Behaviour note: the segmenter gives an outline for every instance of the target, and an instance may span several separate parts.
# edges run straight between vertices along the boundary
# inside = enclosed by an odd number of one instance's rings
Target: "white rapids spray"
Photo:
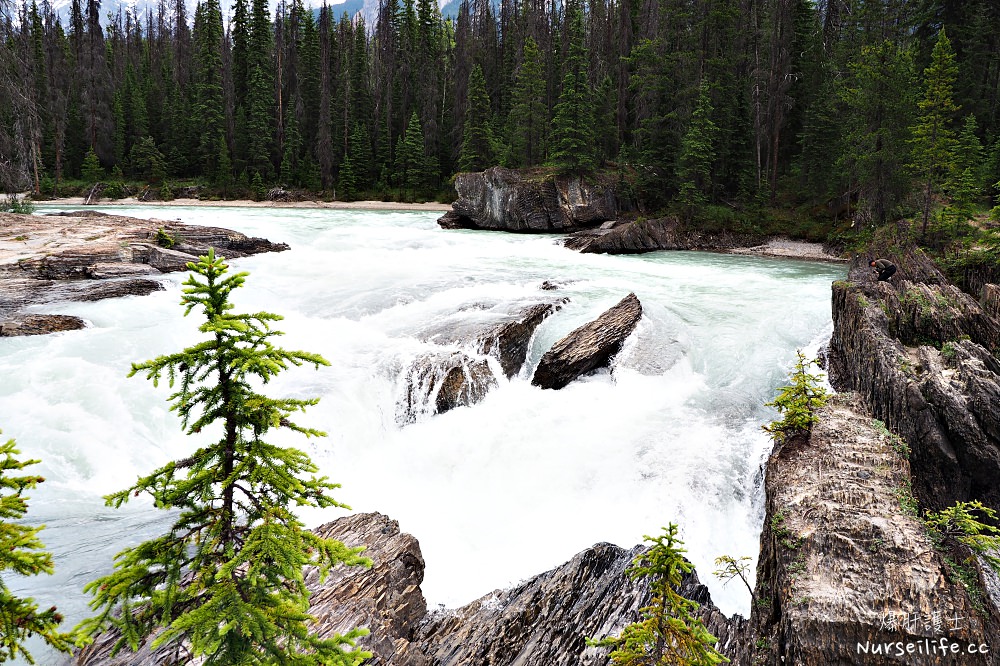
[[[238,311],[267,310],[284,314],[282,346],[321,353],[333,364],[328,369],[292,369],[271,385],[271,394],[323,399],[297,421],[330,433],[326,439],[280,441],[307,449],[324,473],[343,485],[336,497],[359,511],[382,511],[419,539],[427,564],[423,589],[430,603],[455,606],[557,565],[600,540],[630,547],[669,522],[679,523],[689,555],[722,611],[749,613],[749,594],[735,585],[722,586],[710,573],[719,554],[756,556],[762,516],[760,473],[770,442],[759,426],[775,416],[764,404],[783,382],[799,348],[814,346],[830,334],[830,281],[843,275],[840,266],[692,252],[664,252],[635,256],[584,255],[561,248],[554,237],[440,230],[432,213],[273,209],[146,207],[113,212],[223,226],[290,244],[293,250],[233,261],[234,268],[251,272],[246,287],[235,294]],[[163,277],[167,290],[144,297],[64,305],[56,310],[84,317],[92,325],[85,330],[40,337],[0,339],[0,426],[48,480],[32,496],[29,517],[48,526],[40,535],[56,556],[56,576],[9,581],[15,590],[61,607],[73,623],[87,614],[82,585],[110,569],[115,552],[163,529],[167,519],[139,500],[120,511],[104,508],[101,495],[129,486],[136,476],[194,449],[165,400],[169,390],[138,378],[126,379],[130,363],[179,349],[197,339],[198,318],[179,308],[181,273]],[[417,332],[445,319],[474,323],[494,304],[544,301],[543,280],[557,282],[570,302],[540,325],[522,373],[508,381],[494,366],[499,384],[478,404],[400,426],[395,415],[407,367],[421,353],[454,350],[422,341]],[[556,392],[530,386],[530,373],[543,352],[567,332],[597,316],[633,290],[643,304],[644,316],[609,371],[596,372]],[[311,525],[341,514],[330,511],[304,514]]]

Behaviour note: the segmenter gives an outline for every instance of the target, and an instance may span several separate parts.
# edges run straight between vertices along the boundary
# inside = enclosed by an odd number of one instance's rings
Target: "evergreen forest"
[[[103,180],[111,191],[141,182],[169,197],[180,184],[199,184],[215,197],[262,197],[273,187],[300,189],[330,199],[449,200],[453,174],[497,165],[586,174],[601,169],[624,176],[644,211],[681,210],[719,217],[750,209],[797,211],[813,218],[856,220],[875,226],[907,214],[926,227],[931,206],[956,200],[961,210],[989,209],[1000,171],[1000,3],[981,0],[462,0],[455,18],[444,18],[433,0],[381,0],[373,26],[332,6],[308,7],[300,0],[282,0],[273,13],[265,0],[236,0],[227,16],[217,0],[202,0],[192,8],[182,0],[163,0],[149,12],[103,11],[100,0],[74,0],[64,20],[48,1],[5,2],[0,24],[0,187],[41,197],[71,193]]]

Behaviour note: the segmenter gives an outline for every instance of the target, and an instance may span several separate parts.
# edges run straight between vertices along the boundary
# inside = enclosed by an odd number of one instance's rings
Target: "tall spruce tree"
[[[168,463],[125,490],[106,497],[108,505],[116,507],[145,492],[158,508],[174,510],[177,518],[167,533],[118,553],[114,572],[85,586],[97,615],[79,625],[84,635],[93,636],[113,626],[121,634],[113,650],[136,649],[152,637],[151,646],[175,646],[210,664],[319,664],[356,665],[371,654],[355,649],[356,639],[368,632],[356,629],[324,640],[310,634],[309,595],[302,576],[305,565],[318,566],[322,578],[335,564],[362,565],[371,563],[354,550],[308,531],[291,511],[296,506],[341,507],[327,492],[339,487],[313,475],[318,470],[304,451],[269,444],[264,438],[272,429],[285,428],[309,436],[323,436],[321,432],[292,423],[288,417],[319,401],[269,397],[256,390],[291,365],[329,365],[320,355],[275,347],[270,340],[279,334],[271,325],[282,318],[272,313],[232,314],[231,292],[244,284],[246,273],[227,274],[227,264],[211,250],[191,267],[182,299],[186,314],[199,307],[206,319],[199,329],[207,339],[179,352],[132,365],[130,376],[142,373],[156,385],[165,377],[173,389],[171,410],[178,412],[187,434],[193,435],[213,426],[222,436],[186,458]]]
[[[565,73],[552,120],[549,161],[561,171],[579,173],[593,170],[597,165],[595,152],[592,90],[588,79],[589,57],[586,47],[582,8],[575,2],[571,2],[566,5],[569,47],[567,56],[563,64]]]
[[[223,102],[222,59],[223,33],[222,17],[219,0],[205,0],[197,5],[194,27],[195,58],[193,112],[199,120],[199,160],[202,167],[202,173],[214,182],[219,182],[223,175],[219,173],[219,141],[225,137],[225,111]]]
[[[486,82],[480,65],[475,65],[469,74],[468,97],[459,164],[461,171],[481,171],[496,165],[496,149],[492,126],[492,113],[490,99],[486,90]]]
[[[846,192],[844,198],[848,202],[856,195],[858,200],[857,219],[873,225],[886,224],[909,189],[909,183],[904,167],[907,162],[907,130],[912,120],[912,60],[910,51],[886,40],[871,46],[864,46],[851,63],[838,91],[838,97],[845,107],[841,123],[844,128],[844,148],[834,165],[846,174]]]
[[[953,98],[953,89],[958,76],[958,68],[951,45],[943,26],[932,53],[931,63],[924,72],[924,95],[918,103],[919,113],[917,122],[912,131],[913,162],[912,167],[923,183],[923,196],[921,236],[925,237],[934,195],[939,188],[952,177],[956,170],[956,143],[954,130],[952,126],[955,115],[959,109]]]
[[[534,39],[529,36],[524,43],[521,64],[517,72],[512,95],[512,103],[507,125],[507,130],[509,139],[507,163],[513,167],[529,167],[538,165],[543,161],[545,153],[545,138],[549,125],[547,108],[545,102],[545,83],[538,48]]]
[[[37,475],[12,475],[40,461],[36,460],[19,460],[15,442],[11,439],[0,445],[0,573],[11,572],[25,577],[54,572],[52,558],[36,535],[45,527],[31,527],[20,522],[27,511],[28,498],[23,494],[45,480]],[[63,619],[54,606],[42,611],[32,599],[19,597],[13,594],[0,578],[0,664],[10,659],[21,658],[32,664],[36,662],[22,644],[32,636],[41,637],[49,646],[68,653],[72,646],[70,634],[59,632],[58,628]]]
[[[681,142],[681,146],[677,167],[677,178],[679,185],[679,198],[686,208],[690,217],[694,209],[706,203],[710,198],[712,186],[711,169],[715,154],[715,144],[718,128],[712,119],[713,107],[710,99],[708,82],[703,80],[699,88],[698,100],[689,120],[688,127]]]

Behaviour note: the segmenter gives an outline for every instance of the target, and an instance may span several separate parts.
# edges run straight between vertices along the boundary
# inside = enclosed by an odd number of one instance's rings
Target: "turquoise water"
[[[291,244],[291,251],[236,260],[233,267],[251,272],[246,287],[235,298],[239,310],[268,310],[285,315],[283,346],[322,353],[333,365],[320,371],[293,369],[272,385],[275,394],[322,398],[299,422],[330,433],[321,440],[288,439],[288,444],[306,448],[330,479],[343,484],[336,498],[357,510],[388,513],[419,539],[427,565],[424,591],[430,605],[456,606],[557,565],[599,540],[630,547],[669,522],[679,523],[690,556],[723,612],[749,613],[749,594],[734,585],[723,586],[710,575],[719,554],[756,556],[762,518],[760,469],[770,445],[760,426],[775,416],[764,404],[783,381],[799,347],[815,349],[831,333],[830,282],[844,275],[839,265],[694,252],[665,252],[632,256],[581,255],[559,246],[556,237],[440,230],[434,213],[302,209],[114,207],[114,213],[217,225]],[[162,276],[167,290],[153,295],[45,308],[84,317],[88,329],[49,336],[0,340],[0,425],[49,480],[32,495],[31,518],[48,526],[41,536],[56,557],[56,575],[10,581],[11,587],[61,607],[73,622],[87,613],[81,586],[109,568],[116,551],[162,529],[165,518],[142,501],[117,511],[104,508],[101,495],[129,486],[136,476],[197,447],[166,408],[167,389],[127,375],[130,363],[179,349],[197,339],[197,317],[183,317],[179,306],[181,273]],[[419,339],[433,325],[485,321],[484,305],[536,302],[553,293],[537,289],[543,280],[557,281],[571,301],[539,328],[522,375],[500,383],[481,403],[400,427],[394,418],[408,362],[436,346]],[[553,342],[631,293],[637,293],[645,316],[615,362],[614,373],[598,372],[555,392],[530,386],[530,369]],[[310,525],[332,520],[343,512],[305,513]]]

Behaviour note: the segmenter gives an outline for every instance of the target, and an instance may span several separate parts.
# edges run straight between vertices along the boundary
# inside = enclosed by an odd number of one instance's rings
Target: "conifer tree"
[[[492,112],[482,68],[477,64],[472,69],[469,76],[468,93],[468,100],[459,161],[459,168],[463,171],[482,171],[496,165],[496,152],[495,141],[492,129]]]
[[[401,185],[404,189],[415,190],[424,190],[428,180],[427,169],[427,162],[424,152],[424,138],[422,129],[417,112],[413,111],[403,136],[400,137],[397,143],[395,168]]]
[[[19,453],[12,438],[0,446],[0,572],[11,572],[25,577],[54,572],[52,558],[36,535],[45,527],[31,527],[20,522],[27,510],[27,497],[22,494],[45,480],[36,475],[16,476],[11,475],[40,461],[36,460],[21,461],[16,457]],[[38,636],[50,646],[61,651],[69,652],[72,646],[70,634],[58,632],[58,627],[63,618],[54,606],[42,611],[32,599],[14,596],[0,577],[0,663],[20,657],[33,665],[34,660],[23,644],[29,637]]]
[[[589,55],[586,48],[582,9],[574,2],[567,5],[569,49],[564,65],[565,72],[551,127],[550,150],[550,162],[562,172],[573,172],[578,173],[593,170],[596,166],[592,93],[588,78],[589,64]]]
[[[227,264],[211,250],[191,267],[182,299],[186,314],[199,307],[206,319],[199,329],[207,338],[181,351],[132,365],[130,375],[143,374],[156,385],[165,378],[171,387],[171,410],[178,412],[187,434],[194,435],[209,427],[222,435],[188,457],[168,463],[125,490],[107,496],[106,503],[117,508],[139,494],[149,494],[157,507],[178,512],[169,532],[117,554],[115,571],[85,586],[97,615],[79,626],[88,637],[114,627],[120,636],[113,650],[135,649],[150,640],[153,648],[165,645],[188,650],[193,658],[205,657],[205,664],[317,664],[356,665],[371,654],[355,649],[356,639],[368,632],[356,629],[326,640],[309,634],[309,595],[303,579],[303,566],[315,565],[323,578],[335,564],[370,565],[355,549],[308,532],[292,511],[295,506],[342,507],[327,492],[339,487],[313,475],[318,470],[305,452],[268,443],[264,438],[272,429],[285,428],[309,436],[323,436],[321,432],[292,423],[289,416],[319,402],[315,399],[271,398],[256,391],[290,365],[329,365],[320,355],[275,347],[270,340],[279,334],[271,325],[282,318],[272,313],[232,314],[231,292],[243,285],[246,273],[227,274]]]
[[[194,27],[195,58],[193,114],[199,119],[199,141],[198,150],[203,173],[214,182],[219,179],[219,140],[225,136],[225,112],[223,103],[222,58],[223,30],[222,17],[219,0],[205,0],[197,5]]]
[[[508,120],[509,151],[507,162],[510,167],[528,167],[537,165],[544,160],[545,136],[549,126],[547,109],[545,103],[545,83],[538,48],[534,39],[529,36],[524,43],[522,61],[517,73],[512,94],[512,105]]]
[[[912,166],[923,182],[923,209],[921,231],[922,238],[926,233],[934,194],[956,171],[955,156],[956,144],[952,121],[959,108],[953,100],[953,89],[958,76],[958,69],[952,47],[943,27],[934,48],[930,65],[924,72],[924,96],[919,102],[919,117],[912,131],[913,158]]]
[[[682,140],[680,153],[678,157],[677,176],[679,187],[679,197],[690,213],[695,208],[707,202],[711,187],[711,168],[715,155],[715,140],[718,128],[711,118],[713,110],[710,97],[708,82],[703,80],[699,88],[699,96],[689,122],[687,130]]]
[[[651,599],[649,605],[641,609],[643,620],[626,626],[620,636],[587,641],[589,645],[612,648],[611,663],[617,666],[658,666],[672,664],[682,664],[686,666],[711,666],[730,661],[714,648],[717,640],[694,614],[699,607],[697,603],[683,597],[677,592],[684,575],[692,571],[693,566],[684,556],[683,542],[678,538],[678,526],[672,523],[663,529],[664,533],[656,537],[645,536],[644,539],[653,545],[635,557],[627,573],[633,580],[650,577]]]

